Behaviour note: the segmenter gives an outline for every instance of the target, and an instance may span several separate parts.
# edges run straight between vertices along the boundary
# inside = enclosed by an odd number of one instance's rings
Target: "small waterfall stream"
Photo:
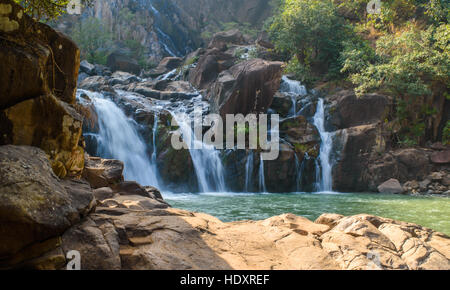
[[[286,75],[282,77],[282,82],[280,87],[280,91],[284,93],[290,97],[292,102],[292,109],[291,116],[296,117],[298,113],[297,106],[297,98],[301,96],[306,96],[308,93],[306,87],[302,85],[299,81],[289,79]]]
[[[253,151],[249,151],[251,152],[248,154],[246,163],[245,168],[245,192],[250,192],[252,183],[253,166],[254,160],[253,155]]]
[[[316,165],[317,183],[317,187],[318,191],[323,192],[332,192],[332,168],[331,155],[333,147],[333,133],[327,132],[325,129],[325,110],[324,101],[321,97],[318,102],[317,109],[316,113],[314,117],[314,124],[317,128],[320,134],[322,142],[320,149],[319,159]]]
[[[216,150],[213,145],[205,144],[200,140],[196,139],[194,131],[191,126],[191,122],[190,118],[182,118],[179,114],[173,113],[172,114],[180,128],[184,141],[189,145],[189,151],[194,167],[198,182],[200,192],[226,192],[225,179],[225,173],[220,156],[220,151]],[[195,149],[200,148],[202,149]]]
[[[124,171],[124,175],[125,179],[136,181],[143,185],[149,185],[159,187],[159,183],[157,179],[157,171],[154,163],[150,162],[150,159],[146,152],[146,146],[136,129],[136,123],[132,120],[126,117],[122,110],[116,104],[99,93],[83,91],[92,101],[98,116],[99,134],[90,134],[95,136],[98,144],[97,149],[98,156],[116,159],[123,161],[125,166]]]
[[[265,180],[264,163],[264,161],[262,157],[262,154],[260,154],[260,158],[259,173],[259,188],[260,192],[265,193],[267,192]]]

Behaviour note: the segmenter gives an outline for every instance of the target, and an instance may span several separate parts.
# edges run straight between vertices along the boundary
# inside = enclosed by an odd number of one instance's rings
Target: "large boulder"
[[[399,181],[396,179],[391,179],[387,181],[378,186],[378,190],[380,193],[393,194],[399,194],[403,192],[403,188]]]
[[[25,248],[61,235],[67,229],[78,222],[89,213],[93,206],[93,194],[88,184],[78,181],[68,181],[61,182],[54,174],[44,151],[38,148],[25,146],[0,146],[0,259],[7,259]],[[41,248],[33,251],[26,250],[22,258],[34,258],[30,255],[38,255],[49,248]]]
[[[122,161],[116,160],[104,159],[97,157],[86,156],[85,168],[83,173],[83,177],[89,182],[92,188],[97,189],[105,187],[112,187],[123,182],[124,178],[123,175],[124,165]]]
[[[43,95],[52,93],[61,100],[70,103],[75,103],[75,92],[79,68],[80,52],[77,46],[69,38],[40,22],[36,22],[24,13],[23,8],[9,0],[1,0],[2,10],[2,25],[0,25],[0,62],[2,66],[0,73],[0,110],[14,105],[23,101]]]
[[[149,71],[146,75],[153,78],[168,73],[173,70],[181,66],[183,62],[183,59],[178,57],[166,57],[161,61],[157,67]]]
[[[121,51],[115,51],[108,55],[107,60],[107,66],[110,67],[113,72],[116,71],[122,71],[130,73],[137,75],[141,72],[141,68],[139,65],[136,60],[130,57],[125,53]]]
[[[26,145],[40,147],[47,153],[51,161],[52,167],[57,175],[61,177],[81,175],[84,165],[84,150],[79,145],[80,138],[82,133],[82,117],[71,106],[51,95],[45,95],[19,103],[0,112],[0,119],[2,119],[0,126],[1,137],[0,138],[0,144]]]
[[[225,31],[223,32],[219,32],[215,34],[210,42],[208,47],[211,48],[216,48],[220,50],[226,50],[228,44],[242,45],[245,44],[245,39],[243,35],[238,29],[234,29],[234,30]]]
[[[266,112],[272,103],[273,97],[280,85],[282,74],[283,63],[279,62],[270,62],[259,59],[253,59],[238,64],[221,73],[216,81],[210,89],[207,97],[211,105],[211,110],[224,116],[227,114],[242,114]]]
[[[234,57],[217,49],[210,49],[205,52],[199,59],[196,67],[191,70],[189,74],[189,82],[193,84],[196,88],[201,89],[205,89],[209,87],[216,79],[218,77],[219,73],[233,66],[235,62]]]

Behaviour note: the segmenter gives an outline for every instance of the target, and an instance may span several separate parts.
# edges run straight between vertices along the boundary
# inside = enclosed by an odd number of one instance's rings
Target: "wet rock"
[[[398,180],[394,179],[390,179],[382,184],[378,187],[378,191],[381,193],[394,194],[398,194],[403,193],[403,188]]]
[[[181,66],[183,62],[183,59],[178,57],[167,57],[163,59],[162,59],[158,66],[154,69],[150,70],[150,71],[145,73],[146,76],[154,78],[168,73],[173,70]]]
[[[101,188],[100,188],[93,190],[93,193],[95,197],[98,201],[102,201],[113,197],[115,194],[111,188],[109,187],[103,187]]]

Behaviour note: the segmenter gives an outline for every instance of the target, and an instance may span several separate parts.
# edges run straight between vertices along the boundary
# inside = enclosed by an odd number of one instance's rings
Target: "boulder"
[[[115,51],[108,55],[107,60],[107,65],[113,72],[117,71],[121,71],[131,73],[137,75],[140,73],[141,69],[137,61],[128,56],[127,54],[121,51]]]
[[[220,72],[230,68],[234,65],[234,57],[217,49],[210,49],[205,52],[205,54],[200,57],[196,66],[196,67],[191,70],[189,74],[189,82],[193,84],[196,88],[201,89],[205,89],[209,87],[216,79]]]
[[[398,180],[394,179],[390,179],[382,184],[378,187],[378,191],[381,193],[390,194],[398,194],[403,193],[403,188]]]
[[[216,81],[209,90],[207,98],[211,105],[212,112],[220,113],[223,117],[227,114],[242,114],[267,112],[267,109],[271,106],[274,94],[279,89],[282,73],[283,63],[279,62],[270,62],[259,59],[253,59],[238,64],[221,73]]]
[[[145,197],[138,195],[134,195],[129,194],[125,195],[117,195],[111,198],[100,201],[99,207],[114,208],[125,208],[133,210],[142,211],[146,211],[159,208],[168,208],[169,206],[165,203],[152,198]]]
[[[85,169],[83,173],[83,177],[89,182],[92,188],[96,189],[104,187],[110,187],[120,183],[123,181],[123,173],[124,165],[122,161],[116,160],[111,160],[94,157],[87,156],[85,165]]]
[[[158,66],[154,69],[150,70],[146,75],[153,78],[163,75],[179,67],[183,64],[183,59],[178,57],[167,57],[163,59],[162,59]]]
[[[84,60],[80,62],[80,72],[82,72],[88,74],[90,76],[95,75],[96,73],[96,67],[92,64],[91,64],[86,60]]]
[[[219,32],[215,34],[209,44],[208,48],[216,48],[220,50],[226,50],[228,44],[242,45],[246,43],[245,39],[243,35],[239,30],[235,29],[229,31]]]
[[[82,133],[82,117],[71,106],[51,95],[46,95],[25,101],[7,109],[0,111],[2,121],[0,125],[0,144],[27,145],[40,147],[49,155],[53,169],[59,177],[72,176],[80,176],[84,166],[84,150],[79,145],[80,138]]]
[[[30,17],[24,13],[23,9],[13,1],[7,0],[1,0],[2,7],[5,9],[2,18],[10,24],[0,26],[1,43],[0,48],[0,62],[2,66],[0,73],[0,110],[39,96],[53,93],[58,98],[69,103],[74,103],[79,66],[80,51],[72,40],[48,26],[40,22],[36,22]]]
[[[446,164],[450,163],[450,150],[444,150],[446,151],[434,152],[431,156],[431,161],[436,164]]]
[[[0,257],[5,258],[16,254],[24,248],[60,235],[67,229],[89,213],[94,205],[92,192],[87,184],[77,181],[68,181],[60,182],[53,172],[45,152],[38,148],[25,146],[8,146],[0,146],[0,231]],[[35,256],[42,253],[42,249],[30,252]],[[26,254],[26,258],[32,258]]]

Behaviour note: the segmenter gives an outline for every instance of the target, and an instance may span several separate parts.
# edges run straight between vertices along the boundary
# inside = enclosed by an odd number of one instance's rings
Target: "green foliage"
[[[450,121],[447,121],[446,125],[443,130],[442,136],[443,144],[448,145],[450,145]]]
[[[106,64],[106,59],[108,52],[107,47],[110,47],[112,39],[111,35],[104,26],[101,21],[93,17],[91,17],[75,26],[70,35],[73,40],[77,43],[80,48],[81,52],[81,57],[87,59],[89,62],[102,64]]]
[[[339,56],[343,46],[343,41],[349,38],[351,30],[342,17],[338,13],[337,8],[330,0],[283,0],[278,12],[270,21],[267,25],[269,34],[275,44],[277,50],[282,53],[288,53],[292,56],[297,58],[299,64],[304,68],[318,74],[328,73],[332,70],[336,71],[340,70]]]
[[[447,23],[437,27],[431,26],[422,31],[413,25],[408,26],[406,30],[396,35],[386,35],[378,40],[376,49],[377,59],[375,63],[363,62],[363,66],[350,66],[351,79],[357,86],[356,91],[359,95],[373,91],[382,91],[397,98],[397,112],[396,117],[401,129],[399,133],[401,144],[405,140],[420,143],[428,128],[426,126],[437,112],[429,104],[434,96],[445,94],[450,82],[450,27]],[[352,63],[350,57],[346,62]]]
[[[66,13],[66,8],[70,1],[71,0],[13,0],[15,2],[23,7],[25,13],[37,20],[43,20],[47,21],[49,20],[53,20]],[[92,0],[82,0],[81,2],[84,6],[92,4]]]

